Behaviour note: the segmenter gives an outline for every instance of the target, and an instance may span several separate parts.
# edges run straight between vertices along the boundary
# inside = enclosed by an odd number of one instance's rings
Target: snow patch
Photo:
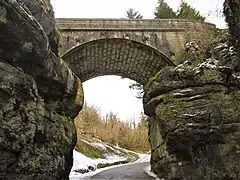
[[[240,80],[240,76],[238,76],[234,74],[233,73],[233,77],[236,78]]]
[[[88,157],[87,157],[80,153],[74,150],[73,152],[73,156],[74,162],[73,160],[73,165],[69,178],[72,179],[75,177],[82,177],[89,176],[89,173],[82,174],[75,171],[82,169],[89,170],[89,167],[94,169],[95,170],[97,169],[97,165],[101,163],[102,164],[111,163],[120,162],[118,161],[123,161],[127,160],[127,157],[123,157],[115,155],[110,156],[110,155],[105,157],[107,158],[103,159],[102,158],[96,159],[92,159]]]
[[[178,93],[173,93],[174,96],[183,96],[185,94],[181,93],[176,92]]]
[[[206,110],[202,110],[204,111],[200,111],[193,114],[189,114],[187,113],[181,114],[184,116],[191,117],[195,117],[197,115],[202,115],[206,113]]]
[[[184,93],[193,91],[193,89],[189,88],[185,89],[179,91],[180,93]]]
[[[107,150],[106,146],[104,144],[100,143],[96,143],[98,142],[94,143],[88,143],[93,146],[98,147],[104,150]]]
[[[144,171],[150,176],[154,178],[156,179],[154,180],[163,180],[165,179],[160,179],[153,171],[152,173],[150,166],[149,166],[145,168],[144,167]]]
[[[103,149],[109,148],[113,150],[115,152],[111,155],[112,154],[106,154],[104,159],[101,158],[97,159],[92,159],[74,150],[73,153],[73,160],[74,158],[73,166],[71,172],[69,176],[70,180],[78,179],[89,179],[96,174],[107,169],[113,168],[114,167],[126,165],[127,164],[116,165],[104,168],[98,169],[97,170],[97,165],[101,163],[102,164],[107,164],[107,163],[111,164],[117,162],[125,161],[130,157],[122,155],[124,156],[120,156],[115,154],[120,154],[122,151],[136,153],[139,157],[139,159],[132,163],[127,163],[129,164],[145,162],[150,162],[150,154],[143,154],[134,152],[120,147],[115,147],[117,146],[112,147],[106,144],[102,143],[94,142],[91,143],[85,140],[81,140],[91,145],[99,147]],[[81,169],[89,170],[89,167],[93,170],[83,174],[78,172],[75,171]]]
[[[212,69],[217,68],[218,62],[217,60],[210,58],[208,59],[206,59],[206,61],[202,63],[201,63],[199,67],[202,68],[200,67],[204,67]]]

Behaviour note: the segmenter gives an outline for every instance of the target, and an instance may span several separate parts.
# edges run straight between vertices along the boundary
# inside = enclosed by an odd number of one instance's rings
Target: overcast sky
[[[116,76],[105,76],[101,77],[95,78],[83,83],[84,87],[85,100],[90,104],[100,107],[103,116],[104,115],[111,110],[119,115],[120,118],[124,120],[129,119],[133,117],[138,118],[142,109],[142,105],[141,100],[135,98],[136,92],[128,88],[131,81],[127,79],[122,79]],[[113,0],[51,0],[55,13],[55,17],[60,18],[126,18],[126,9],[132,8],[142,14],[144,19],[150,19],[154,18],[154,13],[158,0],[121,0],[117,1]],[[227,27],[221,14],[216,13],[216,10],[221,11],[224,0],[186,0],[190,5],[198,10],[203,15],[207,17],[206,21],[216,24],[218,28],[224,28]],[[165,0],[175,11],[178,9],[180,0]]]

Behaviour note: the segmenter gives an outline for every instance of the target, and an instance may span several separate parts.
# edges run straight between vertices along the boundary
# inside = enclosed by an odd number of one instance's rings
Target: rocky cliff
[[[230,45],[234,46],[236,51],[237,51],[238,57],[240,57],[240,19],[240,1],[238,0],[225,0],[224,5],[224,11],[226,22],[227,22],[229,27],[229,31],[231,35],[229,39]],[[234,65],[234,71],[236,71],[240,72],[240,61],[238,60],[239,61],[235,61],[233,65]]]
[[[36,180],[67,179],[72,165],[72,151],[75,145],[76,139],[75,129],[73,119],[82,107],[83,99],[82,89],[80,80],[76,77],[58,55],[57,49],[58,45],[58,35],[55,25],[54,16],[49,0],[37,0],[33,1],[29,0],[2,0],[0,3],[0,110],[0,179],[13,180],[13,179]]]
[[[49,0],[0,0],[0,7],[0,153],[0,179],[13,180],[67,180],[72,164],[72,153],[76,140],[76,135],[73,120],[82,106],[83,100],[83,95],[81,82],[61,59],[58,55],[58,48],[59,35],[55,27],[54,14]],[[145,113],[150,116],[149,137],[152,151],[151,166],[158,176],[165,179],[217,179],[239,179],[240,175],[240,93],[239,62],[240,52],[239,48],[240,36],[239,0],[226,0],[224,9],[230,30],[230,37],[217,39],[203,56],[197,45],[193,42],[186,44],[186,52],[184,62],[176,67],[166,67],[153,77],[145,88],[144,103]]]
[[[230,29],[230,36],[226,33],[220,34],[209,48],[203,56],[195,42],[186,43],[186,50],[184,62],[176,67],[166,67],[158,73],[151,79],[145,88],[144,101],[144,111],[149,117],[149,138],[151,146],[152,155],[151,160],[151,168],[160,178],[167,179],[196,179],[207,180],[232,179],[237,180],[240,176],[240,92],[240,77],[238,73],[239,61],[239,47],[240,33],[239,1],[227,0],[225,3],[225,12]]]

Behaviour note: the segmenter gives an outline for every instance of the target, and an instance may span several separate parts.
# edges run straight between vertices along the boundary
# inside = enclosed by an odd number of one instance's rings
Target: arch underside
[[[149,78],[154,75],[164,67],[169,65],[174,67],[174,65],[170,59],[162,53],[154,48],[145,44],[127,39],[117,38],[106,38],[92,41],[82,44],[70,50],[61,57],[66,61],[70,68],[81,80],[83,82],[95,77],[105,75],[117,75],[134,80],[144,86],[148,82]]]

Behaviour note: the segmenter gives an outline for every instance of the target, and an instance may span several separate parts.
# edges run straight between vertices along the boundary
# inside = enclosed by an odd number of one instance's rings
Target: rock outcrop
[[[226,22],[228,23],[230,35],[231,35],[229,39],[230,41],[230,45],[234,46],[237,52],[239,58],[240,56],[240,1],[238,0],[225,0],[224,5],[224,11]],[[240,72],[240,60],[236,60],[238,61],[234,61],[234,71]]]
[[[210,59],[196,66],[192,66],[184,64],[177,67],[171,67],[163,69],[148,85],[144,98],[144,104],[145,113],[150,116],[150,125],[149,129],[152,154],[151,163],[153,171],[161,178],[168,179],[210,179],[208,180],[229,178],[236,179],[240,176],[240,158],[240,103],[240,79],[231,73],[231,69],[223,66],[218,66],[216,61]]]
[[[239,23],[239,9],[230,3],[239,2],[230,0],[225,2],[225,6],[231,7],[224,10],[230,13],[228,22],[233,22],[230,26],[230,35],[224,30],[203,56],[199,50],[197,45],[192,42],[188,43],[186,47],[185,62],[175,67],[165,67],[151,79],[145,88],[145,92],[143,101],[145,114],[149,115],[149,138],[152,152],[151,161],[151,168],[160,178],[169,180],[178,179],[195,179],[208,180],[231,179],[237,180],[240,176],[240,81],[240,77],[238,73],[239,60],[239,29],[237,23]],[[238,30],[231,29],[233,27]]]
[[[73,119],[82,107],[83,99],[82,85],[80,81],[60,58],[57,51],[58,41],[58,35],[55,25],[52,8],[48,0],[38,0],[34,1],[28,0],[1,0],[0,5],[0,114],[0,179],[13,180],[13,179],[36,180],[67,179],[72,165],[72,151],[76,142],[76,134]]]

